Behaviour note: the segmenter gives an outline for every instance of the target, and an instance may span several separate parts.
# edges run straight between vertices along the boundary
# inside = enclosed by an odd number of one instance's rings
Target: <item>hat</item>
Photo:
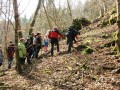
[[[10,43],[13,43],[11,40]]]
[[[52,29],[57,30],[58,30],[58,27],[56,26]]]
[[[35,33],[33,32],[32,32],[31,35]]]
[[[20,41],[23,41],[24,39],[25,38],[20,38]]]
[[[37,32],[37,35],[41,34],[41,32]]]

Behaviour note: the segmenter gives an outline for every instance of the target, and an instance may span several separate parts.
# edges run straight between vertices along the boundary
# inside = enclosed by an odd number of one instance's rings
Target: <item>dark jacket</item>
[[[32,46],[27,40],[25,43],[26,51],[28,52],[32,51]]]
[[[7,51],[8,53],[8,58],[13,58],[15,51],[15,45],[14,44],[10,44],[8,47]]]
[[[67,39],[71,41],[74,41],[72,40],[76,41],[75,38],[77,35],[78,34],[80,33],[76,30],[74,29],[69,29],[66,34]]]
[[[42,45],[42,40],[41,36],[36,36],[36,44],[38,45]]]

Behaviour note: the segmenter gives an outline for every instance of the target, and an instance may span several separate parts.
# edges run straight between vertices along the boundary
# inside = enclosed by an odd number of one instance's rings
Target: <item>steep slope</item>
[[[103,28],[101,28],[97,27],[96,23],[95,23],[90,26],[86,28],[85,28],[81,31],[81,35],[79,37],[78,45],[74,45],[75,47],[72,52],[73,53],[68,54],[66,53],[67,47],[65,41],[61,41],[60,44],[61,50],[61,54],[57,54],[57,53],[53,56],[52,57],[48,54],[44,54],[44,53],[41,55],[39,60],[32,60],[33,64],[34,65],[28,66],[30,65],[25,65],[23,68],[23,72],[22,76],[18,75],[15,71],[14,69],[5,71],[5,75],[0,76],[0,81],[6,85],[3,86],[10,86],[9,88],[20,90],[22,89],[31,90],[120,90],[120,69],[119,71],[120,65],[120,56],[113,53],[113,48],[115,47],[111,45],[108,47],[105,45],[107,44],[113,40],[113,32],[117,31],[117,26],[116,24],[107,26]],[[84,54],[83,49],[87,47],[85,46],[89,47],[88,46],[93,49],[93,53],[89,54]],[[3,87],[3,90],[5,90],[6,87]]]

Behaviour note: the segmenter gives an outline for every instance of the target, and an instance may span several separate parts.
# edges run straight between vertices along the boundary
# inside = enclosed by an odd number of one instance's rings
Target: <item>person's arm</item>
[[[49,32],[48,37],[50,40],[51,36],[51,32]]]
[[[78,41],[77,43],[78,39],[78,34],[75,36],[75,40],[74,40],[77,45],[78,45]],[[76,39],[77,39],[77,40],[76,41]]]
[[[63,35],[57,30],[56,32],[58,33],[60,37],[65,38],[64,35]]]
[[[77,35],[75,37],[78,41],[78,35]]]
[[[22,48],[22,52],[25,57],[26,55],[26,49],[24,44],[23,43],[21,50]]]

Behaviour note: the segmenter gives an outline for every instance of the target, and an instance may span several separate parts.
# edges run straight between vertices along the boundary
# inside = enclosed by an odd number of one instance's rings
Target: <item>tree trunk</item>
[[[53,8],[54,6],[53,11],[53,15],[55,26],[57,26],[59,29],[60,27],[58,20],[57,10],[54,2],[56,1],[52,0]]]
[[[43,2],[43,7],[46,15],[49,26],[49,27],[51,31],[52,27],[48,14],[44,4]]]
[[[104,16],[107,12],[107,6],[104,1],[103,5],[104,9]]]
[[[101,0],[98,0],[99,9],[100,17],[103,17],[104,15],[104,9],[102,5],[101,7],[102,3]]]
[[[71,20],[73,20],[71,7],[70,6],[69,0],[67,0],[68,10],[69,8],[69,13]]]
[[[117,21],[119,32],[118,30],[117,38],[118,36],[118,40],[117,44],[120,52],[120,0],[117,0],[117,10],[118,18],[117,16],[118,23]]]
[[[16,54],[16,69],[18,72],[19,73],[23,72],[22,71],[19,57],[19,52],[17,47],[18,45],[18,38],[19,38],[21,37],[17,35],[19,34],[18,31],[22,29],[21,28],[19,17],[18,9],[17,0],[13,0],[13,6],[14,12],[15,26],[15,39],[16,51],[15,56]],[[22,36],[22,31],[21,34]]]
[[[42,3],[44,0],[38,0],[38,4],[36,9],[32,20],[30,24],[29,32],[29,36],[33,31],[33,28],[38,14],[38,12]]]

